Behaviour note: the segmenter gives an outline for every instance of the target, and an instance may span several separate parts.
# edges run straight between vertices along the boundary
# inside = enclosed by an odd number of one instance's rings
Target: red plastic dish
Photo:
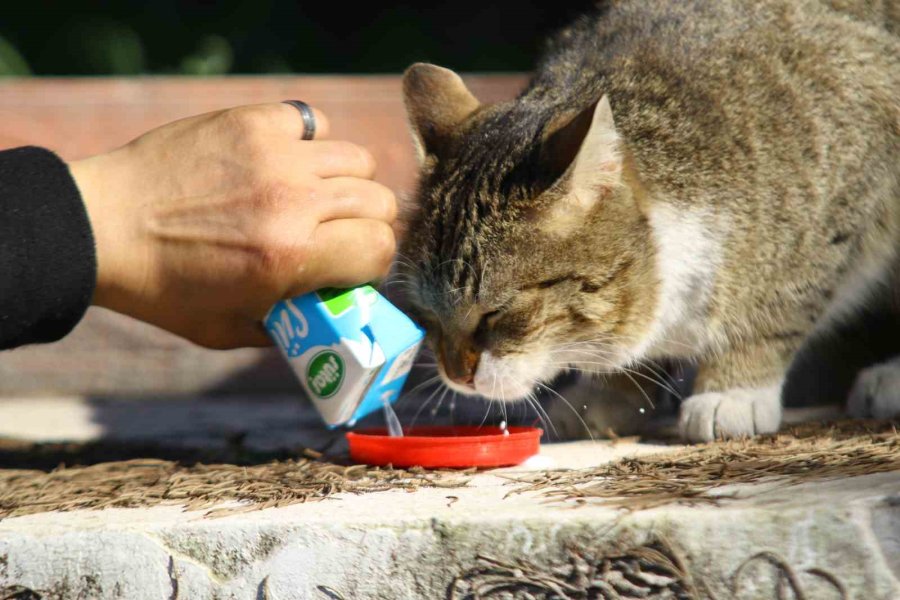
[[[385,428],[376,428],[346,433],[351,457],[355,462],[373,465],[391,465],[397,467],[455,468],[511,466],[519,464],[539,451],[542,429],[530,427],[509,427],[507,436],[500,427],[454,426],[424,426],[405,430],[403,437],[390,437]]]

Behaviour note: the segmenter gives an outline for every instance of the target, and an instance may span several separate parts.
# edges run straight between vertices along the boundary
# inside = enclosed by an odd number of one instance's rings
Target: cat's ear
[[[542,147],[542,161],[548,175],[555,183],[556,187],[584,209],[589,209],[603,194],[605,190],[620,184],[622,169],[622,156],[619,150],[619,141],[608,96],[604,95],[601,99],[574,116],[564,116],[549,126]]]
[[[563,236],[570,235],[584,224],[587,213],[615,187],[621,184],[623,159],[619,147],[619,141],[608,97],[604,95],[600,100],[575,115],[565,115],[549,125],[541,149],[541,161],[552,200],[549,206],[536,213],[541,229],[551,234]]]
[[[407,69],[403,77],[403,89],[405,104],[416,142],[420,160],[424,160],[427,155],[436,156],[441,152],[442,146],[455,132],[460,124],[478,108],[480,103],[468,89],[458,74],[448,69],[425,63],[416,63]]]

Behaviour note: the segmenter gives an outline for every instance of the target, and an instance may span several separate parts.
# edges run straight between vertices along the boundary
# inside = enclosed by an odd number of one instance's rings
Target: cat
[[[776,431],[781,422],[781,387],[791,359],[808,338],[824,333],[890,282],[900,224],[900,1],[826,0],[624,0],[605,3],[552,38],[526,89],[513,101],[482,105],[453,71],[421,62],[410,67],[403,77],[404,99],[422,169],[398,269],[407,287],[409,312],[426,327],[442,378],[453,391],[511,402],[522,400],[566,369],[610,374],[668,357],[697,364],[693,393],[680,404],[679,429],[685,440],[696,442]],[[900,399],[893,399],[879,413],[900,413]]]

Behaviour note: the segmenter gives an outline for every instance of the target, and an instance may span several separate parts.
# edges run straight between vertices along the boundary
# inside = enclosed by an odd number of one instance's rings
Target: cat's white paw
[[[780,385],[775,387],[755,389],[736,389],[725,392],[710,392],[694,395],[686,399],[681,406],[679,425],[681,436],[686,440],[692,442],[702,442],[722,438],[733,438],[777,431],[781,420]]]
[[[847,412],[852,416],[859,418],[881,418],[886,419],[900,416],[900,359],[893,360],[864,369],[858,374],[848,399]]]

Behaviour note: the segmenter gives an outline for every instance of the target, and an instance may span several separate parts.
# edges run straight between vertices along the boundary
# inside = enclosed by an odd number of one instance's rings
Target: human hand
[[[374,159],[365,149],[345,141],[327,141],[328,120],[316,110],[316,141],[301,141],[304,123],[298,110],[286,104],[264,104],[219,111],[185,119],[154,129],[117,150],[69,164],[88,210],[97,247],[98,277],[93,303],[143,320],[211,348],[269,345],[269,340],[259,322],[276,301],[323,287],[358,285],[386,274],[396,248],[392,224],[396,215],[396,199],[389,189],[371,180],[375,169]]]

